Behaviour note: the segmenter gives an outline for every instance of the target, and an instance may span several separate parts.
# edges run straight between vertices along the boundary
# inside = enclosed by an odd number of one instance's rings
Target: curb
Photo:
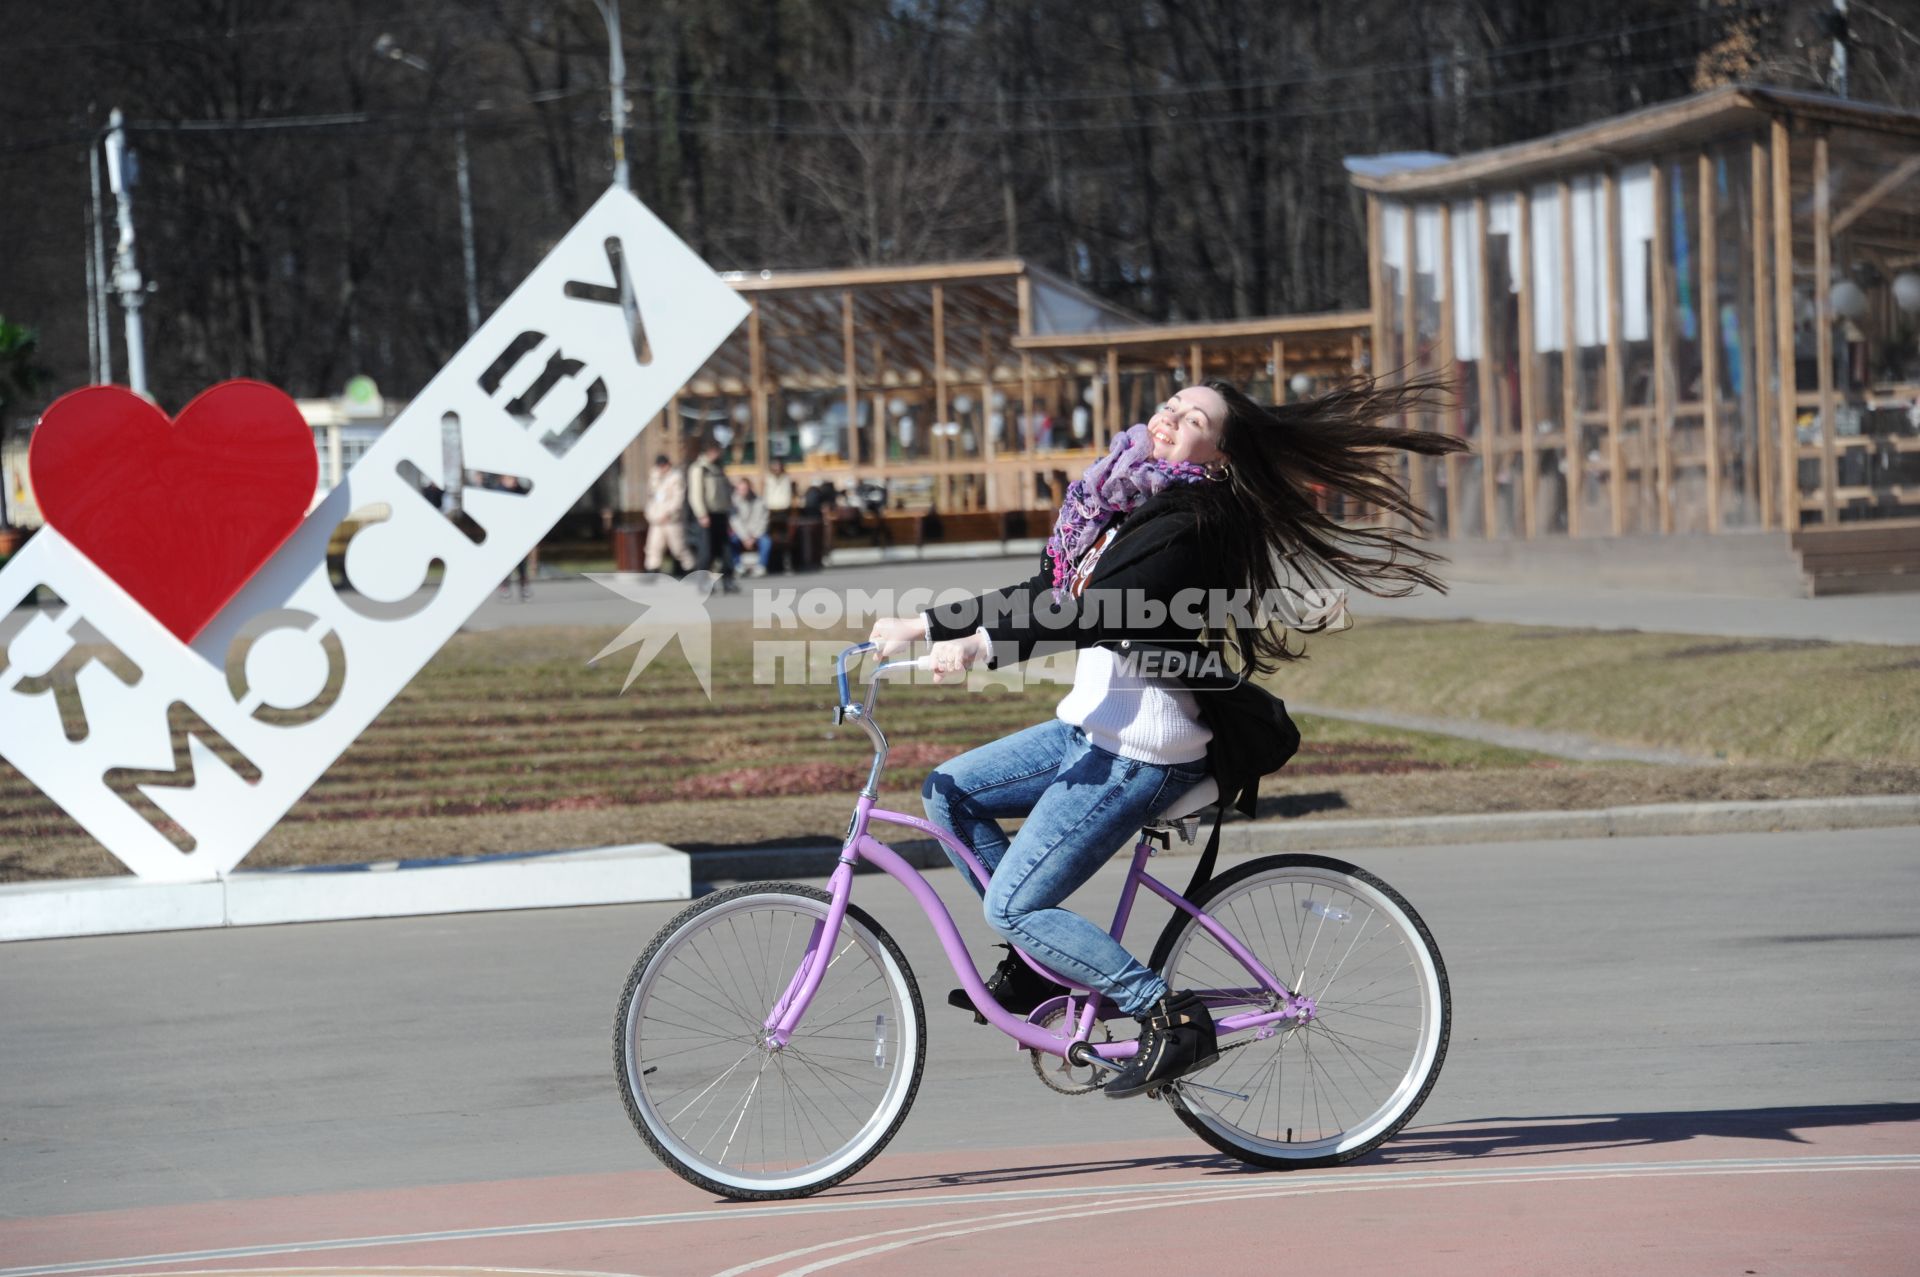
[[[1222,853],[1314,851],[1367,847],[1429,846],[1545,839],[1670,836],[1704,834],[1799,832],[1920,825],[1920,795],[1638,805],[1578,811],[1496,813],[1388,819],[1250,822],[1222,826]],[[1180,854],[1197,854],[1197,848],[1182,848]]]
[[[471,912],[691,899],[691,857],[657,842],[585,850],[436,860],[237,871],[222,880],[182,883],[146,882],[130,877],[61,880],[0,885],[0,941]]]
[[[1575,811],[1518,812],[1381,819],[1230,821],[1221,828],[1221,854],[1231,856],[1394,847],[1440,846],[1533,840],[1788,832],[1920,826],[1920,795],[1643,805]],[[839,848],[822,846],[692,852],[695,879],[703,883],[792,876],[824,876],[833,870]],[[945,866],[946,858],[932,841],[893,843],[895,850],[918,868]],[[1176,838],[1162,856],[1197,856],[1205,845],[1206,822],[1191,845]]]
[[[837,845],[682,851],[656,842],[592,849],[422,861],[238,871],[224,879],[194,883],[151,883],[125,877],[0,884],[0,942],[112,934],[692,899],[698,884],[827,875],[839,857]],[[1524,812],[1358,820],[1292,820],[1225,823],[1220,848],[1228,856],[1393,847],[1464,845],[1525,840],[1788,832],[1920,826],[1920,794],[1771,801],[1645,805],[1570,812]],[[894,846],[917,869],[945,867],[947,861],[937,843],[917,838]],[[1165,856],[1196,856],[1205,842],[1183,843],[1176,838]]]

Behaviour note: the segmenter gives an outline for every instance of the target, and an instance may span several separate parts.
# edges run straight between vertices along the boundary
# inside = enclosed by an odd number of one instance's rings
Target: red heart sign
[[[190,642],[298,527],[316,495],[317,455],[312,434],[292,400],[272,385],[237,379],[209,388],[186,406],[173,423],[150,402],[119,386],[93,386],[65,395],[48,408],[32,438],[28,462],[36,496],[46,521],[184,642]]]

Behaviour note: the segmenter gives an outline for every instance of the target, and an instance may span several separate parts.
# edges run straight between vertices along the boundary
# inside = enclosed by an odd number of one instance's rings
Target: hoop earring
[[[1218,465],[1210,471],[1209,476],[1212,481],[1219,482],[1228,480],[1231,476],[1232,470],[1230,463]]]

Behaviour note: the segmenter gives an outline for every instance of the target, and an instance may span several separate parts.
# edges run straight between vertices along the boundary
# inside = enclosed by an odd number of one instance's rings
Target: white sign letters
[[[746,305],[641,204],[617,188],[606,193],[418,397],[190,648],[180,642],[50,527],[37,534],[0,573],[0,616],[43,588],[58,596],[0,649],[0,752],[142,878],[165,881],[207,880],[229,872],[398,693],[744,318]],[[329,540],[350,515],[359,522],[344,555],[348,591],[336,591],[325,564]],[[446,471],[442,437],[458,429],[460,470]],[[461,484],[460,514],[443,513],[439,489]],[[516,477],[518,484],[467,485],[475,474]]]

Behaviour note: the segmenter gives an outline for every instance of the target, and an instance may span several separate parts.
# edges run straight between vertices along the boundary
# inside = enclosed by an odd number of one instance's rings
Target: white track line
[[[954,1221],[939,1222],[852,1236],[784,1252],[746,1263],[717,1273],[714,1277],[737,1277],[757,1269],[839,1247],[882,1238],[914,1234],[951,1226]],[[1021,1212],[1009,1212],[985,1218],[1019,1218],[1025,1216],[1054,1216],[1061,1208],[1057,1205]],[[1127,1206],[1165,1200],[1166,1192],[1159,1192],[1152,1195],[1132,1198],[1107,1199],[1115,1204]],[[1181,1201],[1192,1201],[1191,1195],[1183,1195]]]
[[[1249,1189],[1212,1196],[1188,1194],[1126,1206],[1106,1203],[1097,1208],[1058,1210],[1044,1218],[1003,1219],[991,1216],[956,1227],[876,1245],[784,1271],[778,1277],[805,1277],[834,1267],[932,1241],[945,1240],[1033,1225],[1145,1210],[1335,1193],[1397,1191],[1420,1188],[1455,1188],[1480,1186],[1490,1183],[1533,1184],[1633,1178],[1662,1178],[1800,1173],[1831,1173],[1888,1168],[1868,1166],[1840,1166],[1818,1167],[1783,1166],[1778,1168],[1746,1168],[1720,1171],[1693,1169],[1671,1173],[1611,1172],[1589,1175],[1530,1176],[1521,1174],[1507,1180],[1400,1183],[1381,1182],[1309,1189]],[[849,1238],[845,1245],[861,1240]]]
[[[1287,1175],[1283,1187],[1263,1186],[1251,1171],[1244,1185],[1180,1181],[949,1194],[881,1201],[840,1199],[793,1204],[739,1205],[646,1216],[530,1223],[416,1233],[320,1239],[0,1269],[0,1277],[40,1277],[254,1257],[685,1224],[731,1223],[746,1219],[919,1209],[945,1206],[1084,1199],[1110,1199],[1139,1194],[1169,1194],[1181,1200],[1196,1194],[1244,1190],[1264,1196],[1301,1196],[1375,1186],[1401,1188],[1643,1176],[1891,1169],[1920,1169],[1920,1154],[1563,1164],[1514,1170],[1496,1168],[1392,1169]]]

